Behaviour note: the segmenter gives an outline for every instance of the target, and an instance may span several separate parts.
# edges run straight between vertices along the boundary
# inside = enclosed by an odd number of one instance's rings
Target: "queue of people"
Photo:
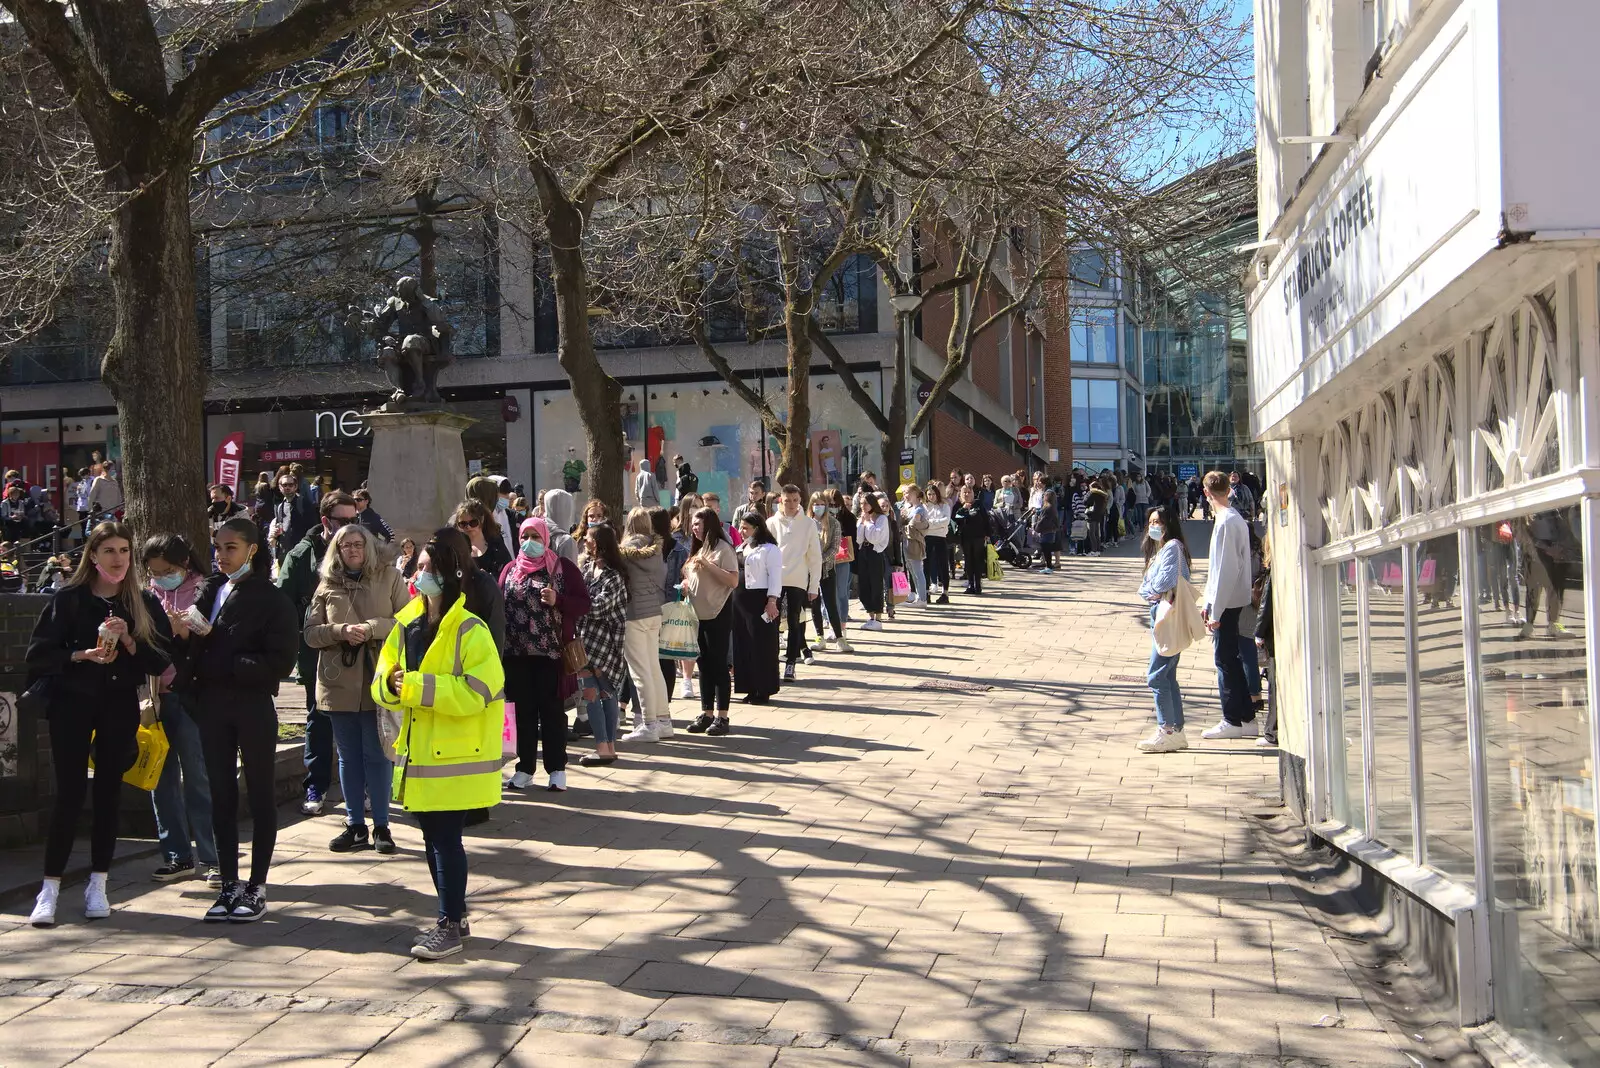
[[[468,932],[464,830],[509,792],[569,789],[569,740],[593,736],[580,767],[605,767],[676,734],[734,735],[732,704],[769,705],[821,653],[849,653],[852,612],[862,630],[885,631],[899,611],[947,606],[959,577],[966,596],[982,597],[1000,543],[1034,547],[1048,573],[1064,526],[1063,485],[1018,473],[999,478],[961,473],[887,493],[868,472],[852,493],[753,483],[725,526],[723,504],[680,465],[676,506],[643,503],[616,517],[597,499],[578,510],[567,490],[546,490],[531,509],[505,478],[474,478],[445,526],[425,536],[396,538],[365,490],[310,489],[294,469],[264,475],[252,507],[235,503],[229,487],[210,488],[211,551],[169,531],[143,539],[117,520],[99,522],[37,623],[28,654],[30,689],[46,708],[56,755],[57,801],[32,923],[53,925],[81,808],[91,806],[90,879],[83,910],[91,918],[110,914],[105,883],[115,844],[121,776],[138,758],[138,726],[158,716],[172,748],[151,796],[163,855],[155,880],[202,879],[218,892],[203,920],[245,924],[265,916],[277,825],[274,785],[281,683],[294,676],[306,696],[304,814],[323,814],[335,774],[344,800],[343,824],[329,851],[397,853],[391,815],[401,807],[419,824],[439,906],[411,952],[430,960],[458,953]],[[1150,507],[1147,601],[1160,602],[1188,572],[1179,514],[1168,499],[1095,487],[1123,522]],[[1224,677],[1225,738],[1255,718],[1238,651],[1238,577],[1214,564],[1207,602]],[[1155,752],[1182,748],[1183,717],[1173,657],[1151,663],[1158,722]],[[240,868],[238,771],[242,766],[252,830],[248,867]],[[700,701],[697,717],[675,725],[670,702],[681,679],[683,699]],[[1218,523],[1225,543],[1212,556],[1234,556],[1233,525]]]

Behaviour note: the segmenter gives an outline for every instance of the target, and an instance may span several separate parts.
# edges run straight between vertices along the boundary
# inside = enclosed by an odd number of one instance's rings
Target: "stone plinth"
[[[368,483],[374,506],[395,531],[396,545],[403,536],[415,539],[419,547],[433,531],[444,525],[454,509],[464,498],[467,474],[461,433],[477,421],[446,410],[396,413],[374,412],[363,416],[373,435]]]

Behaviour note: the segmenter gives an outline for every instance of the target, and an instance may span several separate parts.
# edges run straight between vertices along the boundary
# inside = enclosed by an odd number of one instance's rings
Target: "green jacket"
[[[379,655],[372,686],[375,703],[402,715],[394,774],[393,800],[414,812],[467,810],[492,806],[501,800],[502,736],[505,712],[503,667],[488,625],[466,610],[464,596],[442,617],[438,630],[416,670],[406,670],[398,697],[388,690],[388,677],[395,668],[405,666],[405,634],[408,627],[420,620],[426,609],[426,600],[419,595],[400,611]]]
[[[295,606],[298,620],[303,629],[307,624],[312,600],[320,582],[320,566],[328,546],[328,537],[318,525],[309,532],[289,550],[280,564],[277,584]],[[302,639],[297,662],[300,680],[307,685],[313,685],[317,676],[319,653]]]

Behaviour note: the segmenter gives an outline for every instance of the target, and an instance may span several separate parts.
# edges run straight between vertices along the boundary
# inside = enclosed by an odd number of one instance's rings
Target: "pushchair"
[[[997,552],[1001,560],[1018,569],[1030,568],[1034,558],[1033,536],[1026,516],[1021,520],[1014,520],[1001,510],[993,510],[990,515],[991,529],[996,531],[995,543]]]

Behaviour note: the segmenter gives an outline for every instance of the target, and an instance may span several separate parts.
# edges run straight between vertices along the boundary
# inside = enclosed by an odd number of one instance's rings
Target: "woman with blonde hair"
[[[666,686],[659,666],[659,647],[666,568],[662,540],[655,532],[649,507],[635,507],[627,514],[620,551],[629,598],[626,614],[624,653],[640,702],[639,720],[632,731],[621,740],[628,742],[655,741],[673,736]]]
[[[337,752],[339,777],[346,808],[346,828],[328,844],[332,852],[349,852],[373,848],[382,855],[397,851],[389,827],[392,766],[378,728],[377,706],[370,688],[377,655],[394,624],[394,617],[411,599],[399,571],[383,563],[376,538],[358,522],[339,528],[331,537],[321,565],[319,584],[313,596],[304,629],[305,644],[319,651],[316,683],[318,708],[329,715]],[[374,827],[370,840],[364,814],[364,799],[370,799]]]
[[[116,844],[122,776],[137,759],[138,689],[149,676],[161,676],[169,665],[170,626],[159,600],[142,588],[136,573],[132,530],[125,524],[107,521],[93,527],[77,567],[65,586],[53,595],[37,621],[26,653],[29,687],[44,687],[56,788],[55,804],[46,840],[43,883],[29,921],[39,927],[54,925],[61,882],[69,860],[80,813],[89,791],[88,765],[92,756],[96,764],[91,809],[91,864],[83,911],[90,920],[111,915],[106,883]]]

